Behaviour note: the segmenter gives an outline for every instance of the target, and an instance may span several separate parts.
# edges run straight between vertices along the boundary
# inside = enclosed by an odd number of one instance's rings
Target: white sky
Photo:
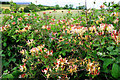
[[[53,6],[57,4],[63,7],[64,5],[69,4],[67,5],[72,4],[73,4],[74,7],[79,6],[79,4],[80,2],[80,5],[84,5],[85,4],[85,0],[41,0],[37,0],[37,4],[48,5],[49,6]],[[87,8],[91,8],[96,7],[94,8],[99,8],[100,5],[102,5],[102,3],[106,1],[107,2],[115,1],[113,2],[118,3],[120,0],[90,0],[86,0],[87,2]],[[32,2],[36,4],[36,0],[13,0],[13,2]],[[93,4],[94,1],[96,2],[95,7]],[[3,1],[12,1],[10,0],[0,0]]]

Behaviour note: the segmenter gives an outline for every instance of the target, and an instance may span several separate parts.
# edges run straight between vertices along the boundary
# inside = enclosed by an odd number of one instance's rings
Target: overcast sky
[[[72,4],[73,4],[74,7],[79,6],[79,4],[80,2],[80,5],[84,5],[85,4],[85,0],[41,0],[37,0],[37,4],[48,5],[49,6],[53,6],[57,4],[63,7],[65,4],[69,4],[67,5]],[[91,0],[86,0],[87,2],[87,8],[91,8],[96,7],[94,8],[99,8],[100,5],[102,5],[102,3],[106,1],[107,2],[115,1],[113,2],[118,3],[120,0]],[[32,2],[36,4],[36,0],[11,0],[14,2]],[[3,1],[12,1],[10,0],[0,0]],[[94,6],[93,3],[95,1],[96,3]]]

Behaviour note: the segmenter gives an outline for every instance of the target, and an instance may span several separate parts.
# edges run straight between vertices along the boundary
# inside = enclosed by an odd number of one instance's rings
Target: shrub
[[[30,10],[33,11],[39,11],[39,8],[34,4],[32,3],[30,4],[24,8],[24,12],[30,12]]]
[[[6,14],[10,14],[11,11],[8,9],[6,9],[1,13]]]
[[[110,11],[105,10],[103,5],[102,4],[101,10],[99,10],[91,9],[86,11],[84,10],[83,9],[81,14],[73,16],[70,10],[68,12],[63,19],[57,19],[53,17],[52,17],[50,13],[43,13],[43,17],[34,12],[28,13],[26,16],[25,13],[11,13],[11,15],[6,18],[2,27],[0,28],[3,35],[2,38],[2,44],[3,48],[2,61],[4,63],[2,67],[3,69],[3,73],[2,77],[5,78],[13,77],[16,78],[32,78],[49,79],[47,78],[54,79],[83,79],[81,80],[88,79],[93,79],[97,80],[101,78],[113,80],[118,79],[120,78],[119,70],[120,68],[119,62],[120,63],[119,59],[120,53],[119,49],[120,43],[120,29],[118,29],[119,25],[119,21],[120,17],[118,15],[119,10],[117,9],[113,10],[112,12]]]

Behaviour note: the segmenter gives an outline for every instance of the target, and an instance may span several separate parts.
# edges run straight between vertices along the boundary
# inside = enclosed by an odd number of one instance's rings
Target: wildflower
[[[109,24],[107,27],[107,31],[110,32],[112,32],[114,28],[112,24]]]
[[[26,61],[27,60],[23,58],[22,62],[25,63]]]
[[[48,70],[48,68],[46,68],[43,70],[41,71],[44,72],[46,74]]]
[[[52,9],[55,11],[56,11],[56,9]]]
[[[30,13],[27,15],[30,16]]]
[[[104,5],[101,5],[100,8],[104,8]]]
[[[24,78],[26,74],[25,73],[20,75],[19,74],[19,78]]]
[[[27,52],[26,51],[24,48],[24,50],[22,49],[23,50],[19,52],[23,55]]]
[[[88,64],[87,62],[86,70],[90,72],[87,74],[98,75],[99,74],[100,66],[99,68],[99,63],[94,61],[92,62],[89,60]]]
[[[46,12],[43,12],[43,14],[46,14]]]
[[[17,23],[14,22],[11,24],[15,25]]]
[[[50,74],[45,75],[47,76],[48,79],[50,75]]]
[[[18,18],[19,21],[23,20],[21,19],[23,18]]]
[[[117,17],[113,22],[114,24],[117,23],[118,23],[119,19]]]
[[[35,43],[33,39],[27,41],[27,45],[30,46],[34,43]]]
[[[53,55],[53,50],[45,52],[48,54],[46,55]]]
[[[38,18],[36,17],[35,15],[34,19]]]
[[[70,13],[70,11],[67,12]]]
[[[10,19],[13,19],[14,17],[15,16],[11,16]]]
[[[99,22],[99,20],[97,20],[96,23],[97,25]]]
[[[27,70],[25,69],[27,69],[25,65],[27,64],[23,63],[25,64],[21,66],[20,64],[20,71],[22,72]]]

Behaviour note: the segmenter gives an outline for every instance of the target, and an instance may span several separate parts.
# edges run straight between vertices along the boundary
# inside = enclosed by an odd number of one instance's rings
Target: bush
[[[27,15],[24,13],[11,13],[11,15],[7,17],[5,17],[3,26],[0,29],[1,29],[2,37],[2,60],[3,66],[2,64],[3,73],[2,77],[5,78],[32,78],[49,79],[47,78],[54,79],[61,79],[65,80],[70,78],[71,80],[82,79],[82,80],[87,79],[93,79],[97,80],[101,78],[112,80],[119,79],[120,77],[120,73],[119,75],[120,69],[120,62],[119,58],[120,54],[120,27],[118,30],[120,16],[118,16],[119,9],[116,9],[112,11],[113,12],[105,10],[103,6],[102,6],[101,10],[91,9],[86,11],[82,9],[82,14],[80,14],[73,16],[70,10],[68,12],[63,19],[57,19],[53,17],[52,17],[50,13],[46,14],[44,11],[43,16],[43,17],[34,12],[28,13]]]
[[[24,8],[24,12],[30,12],[30,10],[32,11],[36,11],[34,12],[39,11],[39,8],[34,4],[32,3],[30,4]]]
[[[10,14],[11,11],[8,9],[6,9],[1,13],[6,14]]]

